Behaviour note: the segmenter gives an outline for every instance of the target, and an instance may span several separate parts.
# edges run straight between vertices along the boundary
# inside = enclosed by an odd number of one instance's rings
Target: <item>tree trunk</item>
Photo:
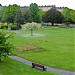
[[[31,29],[31,36],[33,36],[33,29]]]
[[[54,26],[54,23],[52,23],[52,26]]]
[[[1,62],[1,54],[0,56],[0,64]]]

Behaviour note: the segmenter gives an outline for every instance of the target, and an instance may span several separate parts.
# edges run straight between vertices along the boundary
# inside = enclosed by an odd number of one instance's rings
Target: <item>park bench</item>
[[[44,66],[40,64],[32,63],[32,68],[35,68],[41,70],[46,71],[47,68]]]

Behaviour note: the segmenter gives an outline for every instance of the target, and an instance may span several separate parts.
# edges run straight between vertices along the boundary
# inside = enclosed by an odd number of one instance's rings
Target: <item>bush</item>
[[[16,25],[11,25],[10,28],[11,26],[11,30],[18,30],[20,28]]]
[[[8,27],[8,25],[0,24],[0,29],[5,29],[3,28],[7,29]]]

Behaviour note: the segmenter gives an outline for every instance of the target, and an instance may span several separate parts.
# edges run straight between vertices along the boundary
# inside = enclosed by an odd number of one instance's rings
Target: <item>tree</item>
[[[7,21],[6,18],[7,20],[7,15],[11,14],[9,15],[12,16],[15,20],[16,12],[16,11],[20,9],[20,7],[18,5],[14,4],[13,5],[9,5],[8,8],[7,6],[3,14],[3,21],[7,22],[5,21]],[[14,20],[12,20],[13,22],[14,24]]]
[[[42,17],[45,13],[46,12],[41,9],[39,9],[40,16],[40,20],[42,23]]]
[[[29,11],[30,9],[32,20],[33,22],[37,22],[37,23],[41,22],[40,12],[38,11],[40,11],[38,5],[35,3],[31,3],[30,6]]]
[[[50,22],[51,22],[53,27],[54,23],[62,23],[63,21],[63,17],[61,13],[61,12],[58,11],[54,8],[52,8],[49,10],[43,15],[42,20],[47,23]]]
[[[64,17],[64,22],[71,22],[71,13],[70,15],[71,10],[72,9],[70,9],[66,7],[65,7],[62,12],[62,14]]]
[[[0,6],[0,21],[2,19],[3,15],[3,13],[6,7],[2,6]]]
[[[75,10],[71,10],[71,19],[72,23],[75,23]]]
[[[3,5],[1,4],[0,4],[1,7]]]
[[[10,51],[12,47],[9,43],[6,43],[7,37],[4,36],[6,35],[2,32],[0,32],[0,63],[2,61],[2,57],[5,56],[10,55],[8,54],[12,51]]]
[[[21,28],[21,24],[24,24],[24,19],[22,14],[20,10],[18,10],[17,12],[16,10],[15,22],[16,24],[17,22],[17,26],[20,28]]]
[[[14,22],[14,18],[11,13],[8,13],[6,17],[7,18],[5,18],[7,23],[13,23]]]
[[[31,13],[29,9],[21,9],[22,15],[23,13],[24,21],[27,22],[32,22]]]
[[[30,30],[31,32],[31,36],[33,36],[33,30],[41,28],[41,24],[33,22],[31,23],[26,23],[26,24],[22,26],[22,29],[26,30]]]

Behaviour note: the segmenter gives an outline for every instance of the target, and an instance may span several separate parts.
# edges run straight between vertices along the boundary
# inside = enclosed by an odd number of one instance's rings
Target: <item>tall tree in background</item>
[[[39,9],[38,5],[35,3],[31,3],[30,5],[30,9],[29,7],[31,14],[32,20],[33,22],[37,22],[37,23],[41,22],[41,19]]]
[[[6,22],[9,23],[14,23],[14,15],[13,17],[11,13],[8,13],[6,17]]]
[[[22,14],[21,10],[17,10],[16,13],[15,19],[15,23],[17,23],[17,25],[20,29],[21,28],[21,24],[24,24],[24,18]]]
[[[71,13],[70,15],[71,10],[72,9],[70,9],[66,7],[65,7],[62,12],[62,14],[64,17],[64,22],[71,22]]]
[[[6,7],[2,6],[0,6],[0,20],[2,20],[3,14],[4,11]]]
[[[40,16],[40,20],[42,23],[42,18],[45,13],[46,12],[41,9],[39,9]]]
[[[11,17],[13,17],[15,20],[16,12],[16,11],[20,9],[20,7],[18,5],[14,4],[15,5],[10,5],[7,7],[6,8],[3,14],[3,21],[6,21],[7,17],[7,15],[9,15],[10,13]],[[14,20],[13,21],[14,23]]]
[[[53,27],[54,23],[62,23],[63,21],[63,14],[62,16],[61,12],[58,11],[54,8],[52,8],[49,10],[43,15],[42,20],[47,23],[49,22],[53,24],[52,25]]]
[[[75,10],[71,10],[71,19],[72,23],[75,23]]]
[[[29,9],[21,9],[22,14],[24,18],[24,21],[27,22],[32,22],[32,20],[31,13]]]

